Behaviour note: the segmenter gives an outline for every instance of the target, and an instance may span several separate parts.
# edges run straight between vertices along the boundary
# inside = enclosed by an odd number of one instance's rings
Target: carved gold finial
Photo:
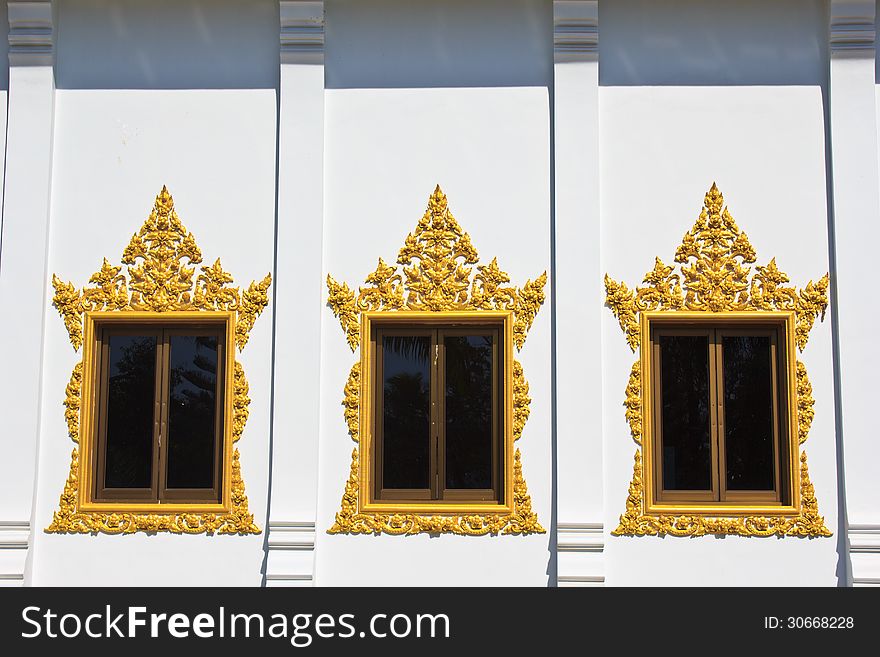
[[[53,274],[54,305],[63,319],[74,349],[79,351],[83,340],[83,314],[92,311],[145,311],[159,313],[182,311],[235,311],[235,340],[239,350],[243,349],[256,320],[268,304],[268,290],[271,284],[271,273],[259,282],[252,282],[244,293],[232,285],[233,277],[222,269],[219,258],[211,266],[203,266],[194,281],[195,265],[202,264],[202,254],[194,238],[178,217],[171,194],[164,185],[146,221],[124,249],[121,261],[127,268],[127,274],[104,258],[101,268],[88,279],[91,286],[80,291]],[[233,452],[231,486],[232,508],[226,514],[162,514],[82,512],[78,510],[79,452],[74,448],[69,474],[60,503],[47,532],[93,533],[100,532],[114,534],[141,531],[167,531],[175,533],[260,533],[248,509],[237,449]],[[233,407],[232,438],[233,444],[241,437],[249,412],[248,384],[240,363],[234,362],[232,401]],[[79,440],[83,362],[78,362],[66,388],[65,417],[70,437],[76,444]]]
[[[756,254],[745,233],[741,231],[725,206],[723,196],[714,182],[705,196],[701,213],[676,250],[674,261],[681,265],[681,277],[656,257],[653,270],[642,281],[647,285],[633,290],[605,275],[606,303],[618,320],[633,351],[640,347],[639,312],[659,310],[673,312],[681,310],[715,312],[740,311],[795,311],[795,338],[799,348],[803,350],[816,317],[824,314],[827,307],[828,274],[799,291],[784,285],[790,278],[777,268],[775,257],[765,266],[755,266],[755,273],[749,278],[751,268],[747,266],[756,262]],[[800,482],[801,508],[798,516],[709,517],[702,515],[647,515],[644,510],[643,465],[641,451],[637,450],[624,513],[612,535],[653,535],[700,536],[708,534],[734,534],[746,536],[831,536],[818,511],[818,505],[808,473],[805,453],[800,454]],[[642,379],[640,361],[635,361],[626,390],[625,415],[634,442],[641,445],[643,437]],[[799,444],[805,442],[814,415],[812,391],[804,365],[796,361],[796,386]]]
[[[801,351],[805,347],[809,332],[817,316],[824,316],[827,305],[828,274],[815,283],[810,281],[800,292],[781,284],[789,282],[789,277],[777,268],[775,257],[765,266],[757,266],[750,279],[751,267],[747,266],[756,262],[756,254],[746,234],[740,230],[724,203],[723,195],[714,183],[704,198],[703,208],[693,227],[684,236],[675,253],[674,261],[681,265],[681,276],[656,257],[654,269],[643,278],[644,287],[636,287],[633,292],[623,283],[617,282],[605,274],[606,303],[618,320],[633,351],[637,349],[640,341],[638,315],[642,311],[666,310],[710,311],[714,312],[764,310],[794,311],[796,315],[796,341]]]
[[[331,275],[327,275],[328,305],[339,320],[351,350],[355,351],[360,345],[360,320],[362,312],[410,310],[426,312],[500,310],[513,311],[513,341],[518,350],[523,347],[527,334],[545,298],[546,271],[520,288],[510,286],[510,276],[500,268],[495,257],[486,265],[480,265],[477,251],[449,209],[447,198],[438,184],[428,200],[427,209],[412,232],[407,235],[394,266],[379,258],[376,270],[368,275],[356,294],[346,283],[339,283]],[[531,509],[531,500],[523,477],[519,449],[515,453],[513,467],[514,487],[513,512],[509,514],[437,515],[361,513],[358,506],[360,454],[355,447],[339,511],[328,533],[381,534],[450,533],[471,535],[544,533],[544,529]],[[345,385],[343,398],[344,416],[351,438],[359,445],[359,399],[361,387],[361,371],[359,362],[352,367]],[[520,363],[513,360],[513,436],[515,441],[520,438],[529,415],[529,388]]]
[[[426,211],[412,232],[407,235],[396,261],[403,274],[379,257],[377,269],[368,276],[356,296],[346,283],[339,284],[330,274],[327,278],[328,305],[339,319],[352,352],[359,346],[359,317],[361,312],[384,310],[415,310],[431,312],[462,310],[510,310],[514,312],[514,344],[521,349],[536,315],[545,299],[546,272],[519,288],[508,285],[511,277],[500,269],[495,258],[487,265],[478,266],[479,257],[468,233],[464,232],[449,209],[447,198],[438,184],[429,198]]]
[[[232,285],[233,277],[222,269],[219,258],[211,266],[202,266],[200,275],[193,281],[196,265],[202,263],[202,255],[193,235],[189,233],[178,217],[171,194],[164,185],[154,203],[153,210],[138,232],[134,234],[123,252],[121,262],[127,266],[127,278],[121,266],[114,266],[104,259],[101,269],[88,278],[93,287],[84,288],[80,294],[73,285],[53,276],[54,295],[53,303],[63,318],[73,346],[77,350],[82,346],[82,313],[89,311],[237,311],[236,340],[239,350],[243,348],[256,319],[268,304],[267,290],[271,284],[271,273],[258,283],[253,281],[244,293]]]

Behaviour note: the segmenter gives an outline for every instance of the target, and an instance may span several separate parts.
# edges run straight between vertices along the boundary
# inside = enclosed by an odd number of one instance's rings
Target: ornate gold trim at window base
[[[818,511],[818,503],[809,477],[806,452],[802,452],[800,458],[801,512],[795,516],[771,515],[759,515],[724,517],[712,517],[694,514],[670,515],[647,515],[642,512],[644,501],[641,452],[636,450],[634,470],[626,503],[626,513],[620,517],[620,525],[610,533],[614,535],[646,535],[701,536],[709,534],[724,535],[758,536],[762,537],[775,536],[827,537],[831,535]]]
[[[267,305],[271,273],[259,282],[253,281],[244,292],[232,286],[233,277],[223,270],[219,258],[211,266],[202,266],[200,274],[193,280],[196,265],[202,263],[202,255],[193,236],[180,221],[170,194],[163,185],[149,217],[124,250],[121,263],[128,266],[127,276],[105,258],[101,269],[88,279],[94,285],[80,290],[53,275],[54,296],[53,303],[64,321],[71,343],[76,351],[82,348],[85,313],[97,311],[133,312],[141,319],[145,311],[157,314],[198,311],[224,311],[234,313],[234,335],[239,351],[244,348],[256,319]],[[158,512],[113,511],[109,503],[107,511],[84,511],[79,508],[81,472],[79,447],[73,449],[69,474],[60,498],[59,508],[45,531],[51,533],[103,533],[112,534],[167,531],[173,533],[259,534],[260,530],[249,511],[241,470],[239,449],[234,445],[242,435],[249,413],[249,388],[242,365],[235,360],[232,375],[232,412],[229,472],[229,511],[218,513],[191,512],[161,513],[161,505],[155,505]],[[79,445],[84,362],[76,364],[66,389],[65,416],[71,441]]]
[[[336,514],[334,523],[327,533],[376,534],[388,533],[394,535],[428,533],[447,533],[477,536],[492,534],[515,534],[546,533],[538,521],[537,514],[531,510],[531,502],[526,483],[522,475],[521,457],[520,450],[516,450],[514,458],[514,512],[510,514],[422,515],[405,513],[386,514],[378,513],[362,513],[358,511],[359,487],[359,455],[357,447],[353,451],[349,478],[346,483],[340,511]]]
[[[740,230],[725,206],[722,194],[714,183],[704,199],[704,206],[693,228],[686,233],[675,255],[675,262],[681,264],[681,276],[656,257],[653,271],[647,273],[643,281],[647,285],[633,290],[605,275],[606,303],[618,320],[633,352],[640,348],[641,337],[640,313],[648,311],[703,311],[707,312],[786,311],[795,313],[795,343],[803,352],[816,317],[823,317],[827,307],[828,274],[800,290],[783,286],[790,278],[778,269],[774,258],[765,266],[755,266],[756,272],[749,281],[750,267],[744,266],[756,262],[756,254],[745,233]],[[700,536],[708,534],[754,536],[776,536],[827,537],[832,535],[818,509],[818,504],[808,471],[806,453],[800,452],[798,473],[801,505],[795,515],[773,514],[771,510],[748,515],[703,514],[688,513],[664,514],[647,513],[643,478],[646,471],[639,448],[635,453],[635,462],[624,513],[612,535],[651,535]],[[641,364],[637,360],[632,368],[626,389],[625,414],[633,440],[641,447],[643,427]],[[812,390],[804,364],[796,361],[796,378],[798,445],[805,443],[814,416]]]
[[[528,332],[545,298],[546,271],[520,288],[509,286],[510,276],[501,270],[495,258],[487,265],[478,265],[479,257],[467,233],[462,230],[448,208],[446,197],[438,185],[429,199],[427,210],[399,252],[397,262],[402,268],[402,273],[379,258],[377,269],[368,276],[357,294],[345,283],[340,284],[329,274],[327,278],[328,305],[339,320],[349,346],[353,352],[360,347],[361,313],[376,311],[418,311],[428,313],[472,311],[510,311],[513,315],[512,340],[518,351],[522,349]],[[328,533],[383,534],[449,533],[471,535],[545,533],[532,507],[526,483],[523,477],[520,450],[505,456],[513,459],[513,512],[491,512],[435,514],[401,513],[363,513],[359,507],[360,481],[360,454],[359,399],[361,387],[361,365],[359,360],[352,367],[345,385],[343,398],[344,416],[351,438],[356,444],[339,511]],[[529,388],[520,363],[513,360],[513,403],[512,428],[514,442],[520,438],[529,414]],[[469,265],[477,265],[475,274]]]

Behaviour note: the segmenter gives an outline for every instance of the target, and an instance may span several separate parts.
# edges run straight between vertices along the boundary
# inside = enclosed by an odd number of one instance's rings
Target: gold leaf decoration
[[[82,373],[83,367],[82,362],[78,362],[75,366],[65,390],[65,420],[67,424],[69,436],[74,443],[79,443],[79,429],[81,398],[82,384]]]
[[[343,401],[344,411],[344,415],[352,440],[359,443],[359,401],[360,385],[361,365],[359,361],[352,366],[347,382],[344,388],[344,397]]]
[[[630,428],[631,434],[633,439],[636,443],[641,444],[642,436],[642,415],[641,392],[641,363],[637,360],[632,367],[628,384],[626,390],[626,397],[625,404],[626,410],[625,415]]]
[[[751,280],[749,264],[756,262],[756,254],[746,234],[740,230],[724,203],[723,196],[714,183],[705,196],[703,208],[694,226],[685,235],[675,254],[675,262],[681,264],[681,276],[656,257],[654,269],[643,278],[644,287],[636,287],[634,291],[605,274],[606,304],[618,320],[633,351],[638,348],[640,339],[638,315],[644,311],[665,310],[709,311],[713,312],[775,310],[796,312],[796,340],[801,351],[806,345],[809,332],[817,316],[824,316],[827,305],[828,274],[824,275],[817,283],[810,282],[800,291],[782,284],[789,282],[789,277],[778,269],[774,258],[765,266],[757,266]]]
[[[79,458],[78,449],[72,451],[69,475],[60,499],[59,510],[53,513],[53,520],[45,531],[49,533],[96,534],[129,534],[141,531],[148,532],[166,531],[177,534],[259,534],[262,530],[255,524],[253,515],[248,510],[248,504],[240,469],[239,453],[237,449],[233,453],[231,484],[232,488],[232,508],[229,513],[219,514],[195,513],[164,514],[160,513],[96,512],[81,512],[77,510]]]
[[[100,269],[89,278],[90,286],[80,291],[53,274],[54,297],[52,303],[62,317],[72,345],[77,352],[83,343],[83,314],[92,311],[146,311],[158,313],[181,311],[235,311],[235,339],[240,351],[245,346],[256,319],[267,306],[271,275],[251,284],[243,293],[231,286],[234,278],[222,268],[219,258],[210,266],[201,266],[201,273],[194,280],[195,266],[202,262],[202,255],[193,235],[187,231],[175,211],[172,197],[164,185],[150,215],[123,251],[122,263],[127,266],[127,277],[122,266],[114,266],[105,258]],[[237,447],[232,452],[230,487],[232,505],[229,513],[139,513],[87,512],[78,510],[80,454],[77,448],[72,451],[70,471],[61,496],[59,508],[46,531],[61,533],[104,533],[113,534],[147,532],[246,534],[261,533],[249,512]],[[248,385],[241,363],[234,362],[232,398],[233,414],[231,434],[233,444],[240,439],[249,415]],[[65,418],[71,440],[78,444],[83,380],[83,362],[75,365],[65,396]]]
[[[513,372],[514,376],[513,385],[513,436],[515,441],[520,439],[526,423],[530,414],[530,407],[531,399],[529,396],[529,385],[525,378],[522,366],[518,361],[514,360],[513,365]]]
[[[430,312],[465,310],[511,310],[514,314],[514,344],[520,350],[538,311],[545,300],[546,272],[519,288],[507,285],[511,281],[509,275],[501,270],[495,258],[487,265],[474,267],[480,260],[468,234],[463,231],[449,209],[446,196],[438,185],[429,199],[427,209],[413,232],[408,234],[397,258],[397,266],[388,265],[380,257],[376,270],[368,276],[356,296],[346,283],[339,284],[330,274],[327,278],[328,305],[339,320],[352,352],[360,345],[359,318],[361,312],[384,310],[414,310]]]
[[[238,317],[235,330],[237,346],[242,350],[249,338],[250,332],[254,325],[257,318],[268,304],[268,290],[271,284],[271,274],[267,274],[261,282],[251,282],[247,290],[243,292],[238,310]]]
[[[813,407],[815,403],[812,393],[812,387],[807,375],[806,368],[802,362],[796,361],[796,382],[798,425],[798,436],[799,444],[803,444],[806,440],[815,414]]]
[[[398,535],[425,533],[437,534],[444,533],[475,536],[505,534],[519,534],[546,533],[531,507],[531,501],[522,472],[520,449],[516,450],[514,458],[514,512],[510,514],[434,515],[430,516],[402,513],[362,513],[358,511],[359,478],[358,474],[359,460],[358,451],[356,447],[352,453],[349,478],[346,483],[340,510],[336,515],[334,523],[327,533],[334,534],[385,534]]]
[[[359,345],[359,315],[354,294],[345,283],[339,285],[329,273],[327,277],[328,295],[328,305],[339,319],[346,336],[346,340],[353,352]]]
[[[427,209],[414,230],[408,234],[399,252],[396,265],[388,265],[382,258],[356,294],[346,283],[338,283],[331,274],[327,276],[328,306],[339,320],[349,346],[353,352],[360,346],[360,321],[362,312],[407,310],[424,312],[504,310],[513,312],[513,343],[520,350],[545,298],[546,271],[520,288],[509,285],[511,277],[500,268],[496,257],[487,265],[480,265],[477,251],[450,211],[445,195],[438,185],[429,199]],[[355,447],[339,513],[328,533],[381,534],[449,533],[471,535],[544,533],[533,510],[527,486],[522,474],[520,451],[515,450],[513,466],[514,511],[510,514],[498,513],[463,515],[439,515],[361,513],[359,509],[359,447]],[[344,418],[351,438],[360,446],[359,401],[361,386],[361,365],[359,361],[352,366],[343,393]],[[513,360],[513,441],[520,439],[530,412],[529,388],[520,362]]]
[[[823,317],[827,307],[828,274],[799,291],[787,285],[789,277],[779,270],[774,257],[766,266],[757,266],[750,280],[750,265],[756,262],[756,254],[745,233],[741,231],[725,206],[722,194],[714,183],[704,199],[704,206],[693,228],[686,233],[675,254],[675,262],[681,265],[681,276],[656,257],[653,270],[642,279],[645,286],[633,290],[605,275],[606,304],[618,320],[632,351],[640,348],[639,313],[646,311],[789,311],[795,313],[795,338],[800,351],[804,349],[816,317]],[[637,448],[624,513],[612,535],[662,535],[685,536],[721,535],[826,537],[832,535],[819,512],[813,485],[809,478],[806,453],[801,451],[799,473],[801,504],[798,515],[770,515],[715,517],[700,514],[658,515],[645,513],[642,452]],[[643,438],[642,382],[640,364],[638,360],[632,367],[626,390],[625,415],[634,442],[641,445]],[[812,391],[803,362],[796,361],[796,385],[799,444],[804,444],[814,415]]]
[[[825,525],[824,518],[819,513],[813,485],[809,477],[806,453],[800,453],[800,468],[801,512],[795,516],[772,515],[733,517],[709,517],[702,515],[647,515],[642,513],[644,496],[642,477],[642,459],[638,449],[635,454],[635,462],[627,499],[625,515],[621,515],[618,527],[612,531],[612,535],[644,535],[702,536],[710,534],[766,537],[771,536],[828,537],[833,534]]]
[[[76,351],[82,346],[83,336],[81,296],[72,283],[65,283],[54,274],[52,281],[55,292],[53,299],[53,306],[57,309],[63,320],[69,335],[69,340]]]
[[[253,281],[244,293],[231,286],[233,277],[223,270],[219,258],[211,266],[204,266],[194,282],[195,266],[202,262],[202,255],[193,235],[189,233],[178,217],[171,194],[164,185],[155,202],[151,214],[123,251],[122,263],[127,266],[127,278],[121,266],[112,266],[105,257],[101,268],[88,279],[91,286],[79,291],[53,274],[53,304],[62,316],[75,351],[82,346],[82,314],[91,311],[148,311],[160,313],[178,311],[237,311],[236,340],[239,350],[243,349],[256,319],[268,304],[268,289],[271,284],[271,273],[258,283]]]
[[[233,382],[233,425],[232,436],[233,442],[238,442],[242,435],[246,423],[249,417],[249,406],[250,402],[249,393],[249,385],[245,376],[243,368],[239,362],[235,361],[234,365]]]

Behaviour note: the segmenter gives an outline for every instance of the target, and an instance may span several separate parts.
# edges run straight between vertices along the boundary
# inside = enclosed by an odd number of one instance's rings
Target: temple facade
[[[0,343],[0,585],[481,586],[863,586],[880,584],[880,454],[872,412],[877,359],[870,347],[877,311],[866,280],[880,234],[880,69],[876,45],[877,0],[25,0],[2,2],[1,122]]]

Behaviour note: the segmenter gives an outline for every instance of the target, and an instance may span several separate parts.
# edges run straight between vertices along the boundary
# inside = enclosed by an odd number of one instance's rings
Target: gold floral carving
[[[798,434],[799,444],[803,444],[806,440],[815,414],[813,408],[815,401],[812,395],[812,387],[807,375],[806,369],[802,362],[797,361],[796,366],[796,381],[798,424]]]
[[[631,435],[633,439],[636,443],[641,444],[642,436],[641,391],[641,363],[638,361],[633,364],[631,371],[630,378],[626,390],[625,408],[626,408],[625,416],[630,427]]]
[[[239,450],[235,449],[233,454],[231,483],[232,491],[232,510],[225,514],[202,513],[183,513],[173,514],[110,512],[81,512],[77,510],[79,460],[79,450],[74,448],[71,455],[71,464],[68,478],[61,496],[59,510],[53,513],[53,520],[45,531],[51,533],[81,533],[131,534],[139,531],[150,532],[167,531],[171,533],[200,534],[258,534],[262,531],[254,522],[254,517],[248,510],[248,503],[241,474]]]
[[[740,230],[724,204],[723,196],[714,183],[705,197],[704,206],[693,228],[685,234],[682,243],[676,250],[674,261],[681,265],[681,276],[656,257],[654,268],[643,280],[646,286],[631,289],[605,275],[606,302],[619,322],[633,351],[638,348],[640,339],[638,317],[639,312],[656,310],[723,311],[756,311],[765,310],[794,311],[796,316],[795,330],[798,347],[803,350],[816,317],[821,315],[823,319],[827,304],[828,275],[798,291],[782,284],[789,282],[789,277],[778,269],[774,257],[766,266],[757,266],[750,280],[748,264],[756,262],[756,254],[745,233]]]
[[[513,341],[518,351],[522,349],[528,332],[545,298],[546,272],[518,288],[510,285],[510,276],[499,268],[496,257],[487,265],[479,265],[479,257],[469,235],[463,231],[449,209],[446,196],[438,185],[429,199],[426,211],[399,251],[396,265],[389,265],[380,257],[376,270],[369,275],[356,294],[346,283],[340,283],[328,274],[328,305],[339,320],[349,346],[353,352],[360,346],[360,321],[362,311],[418,311],[427,312],[503,310],[513,312]],[[472,535],[545,533],[532,507],[526,483],[523,477],[520,450],[513,454],[513,513],[448,514],[428,515],[405,513],[389,514],[360,512],[359,448],[355,446],[339,512],[327,533],[386,534],[448,533]],[[361,367],[358,361],[352,368],[344,388],[343,404],[345,420],[351,437],[359,446],[359,398],[361,386]],[[519,440],[529,415],[529,388],[521,364],[513,360],[513,438]]]
[[[82,362],[78,362],[75,366],[68,384],[65,390],[65,420],[67,424],[69,436],[74,443],[79,443],[79,423],[81,399],[82,381],[82,374],[83,366]]]
[[[242,291],[231,286],[234,278],[222,268],[219,258],[211,266],[203,265],[197,277],[195,266],[202,263],[202,254],[193,237],[178,218],[171,195],[163,185],[149,217],[124,250],[121,260],[127,267],[127,276],[121,266],[114,266],[105,258],[100,269],[89,278],[90,285],[81,291],[53,275],[54,305],[63,319],[72,345],[77,352],[83,344],[84,313],[94,311],[144,312],[165,313],[180,311],[226,311],[235,313],[235,340],[239,350],[244,348],[256,319],[267,306],[271,274]],[[261,533],[248,509],[238,449],[233,447],[231,459],[230,495],[231,507],[228,513],[189,513],[167,514],[144,512],[123,513],[82,511],[78,509],[80,456],[78,448],[73,448],[70,470],[60,501],[60,506],[46,532],[121,534],[147,530],[147,532],[246,534]],[[233,417],[231,434],[233,444],[241,438],[249,413],[248,384],[241,364],[235,361],[233,371]],[[79,444],[83,362],[78,362],[67,385],[64,406],[70,439]]]
[[[358,469],[359,465],[358,448],[352,451],[350,472],[342,499],[341,510],[336,514],[334,523],[327,533],[378,534],[386,533],[394,535],[428,533],[447,533],[477,536],[492,534],[525,534],[545,532],[531,506],[531,501],[522,472],[520,449],[516,450],[514,457],[514,513],[508,514],[437,515],[362,513],[358,511],[359,483]]]
[[[359,442],[359,405],[360,383],[361,364],[358,362],[352,366],[349,377],[344,388],[344,397],[343,401],[344,411],[344,415],[349,431],[351,437],[356,443]]]
[[[704,199],[704,206],[693,228],[687,232],[676,251],[674,261],[682,266],[680,275],[656,257],[653,270],[643,279],[644,286],[631,289],[605,275],[606,303],[618,320],[633,351],[640,347],[639,313],[646,311],[789,311],[795,313],[795,339],[800,351],[804,349],[816,317],[823,317],[827,307],[828,274],[800,290],[784,286],[790,278],[778,268],[774,257],[766,266],[756,266],[754,275],[748,265],[756,262],[756,254],[745,233],[740,230],[724,204],[723,196],[714,183]],[[613,535],[652,535],[699,536],[710,534],[753,536],[777,536],[826,537],[832,535],[819,511],[814,489],[809,477],[806,452],[799,453],[800,508],[798,515],[767,515],[714,517],[698,514],[646,514],[641,450],[637,449],[624,513]],[[638,360],[632,367],[625,398],[625,415],[634,441],[641,446],[643,421],[641,368]],[[799,445],[805,442],[814,415],[812,389],[803,363],[796,361],[797,420]]]
[[[87,311],[148,311],[160,313],[175,311],[233,311],[237,313],[236,340],[239,350],[243,348],[256,319],[269,302],[267,292],[271,282],[271,273],[259,282],[252,282],[245,292],[230,286],[234,278],[222,268],[219,258],[210,266],[203,266],[194,284],[195,265],[202,263],[202,255],[193,235],[187,231],[177,215],[171,194],[163,187],[155,202],[153,210],[139,232],[133,235],[122,256],[122,264],[127,265],[128,277],[121,272],[123,268],[111,265],[105,257],[101,269],[90,277],[91,287],[84,288],[81,293],[70,283],[65,283],[53,274],[54,304],[63,318],[73,346],[77,351],[82,345],[82,314]]]
[[[646,515],[642,513],[644,495],[642,479],[642,461],[640,451],[636,450],[633,477],[626,503],[626,513],[620,517],[620,525],[611,533],[615,535],[647,535],[702,536],[707,534],[753,536],[774,536],[827,537],[832,535],[825,525],[824,518],[819,515],[814,489],[809,477],[806,452],[802,452],[800,458],[801,513],[797,516],[765,515],[738,517],[709,517],[701,515]]]
[[[519,362],[514,359],[513,366],[513,436],[515,441],[520,439],[526,423],[530,414],[530,408],[529,385],[524,376],[523,368]]]
[[[361,312],[384,310],[417,310],[431,312],[471,310],[508,310],[514,313],[514,344],[521,350],[529,329],[545,298],[546,272],[519,288],[510,286],[510,276],[500,269],[495,258],[487,265],[471,267],[480,261],[469,235],[463,231],[449,209],[446,196],[438,185],[429,200],[427,210],[412,233],[408,234],[397,258],[397,266],[390,266],[380,257],[376,270],[366,278],[366,285],[359,288],[357,296],[346,283],[339,284],[330,274],[327,278],[328,304],[340,322],[352,352],[359,346],[359,321]]]

